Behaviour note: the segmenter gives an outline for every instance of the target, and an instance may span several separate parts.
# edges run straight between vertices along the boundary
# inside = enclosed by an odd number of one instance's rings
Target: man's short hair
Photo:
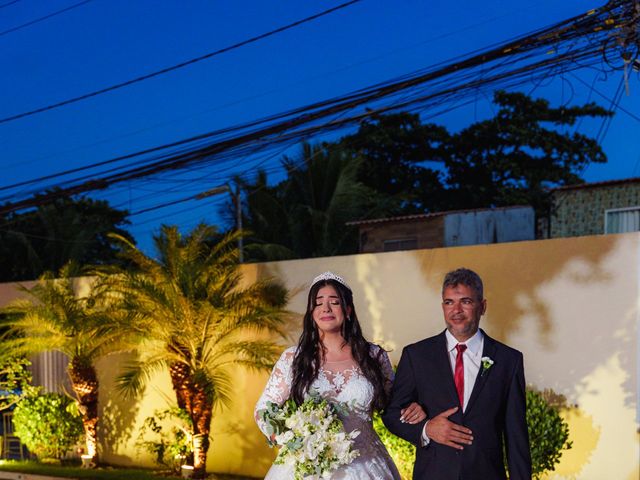
[[[475,272],[466,268],[459,268],[455,270],[447,273],[444,279],[442,289],[442,294],[444,294],[444,290],[449,287],[454,287],[461,284],[471,288],[476,294],[481,301],[483,298],[483,283],[479,275]]]

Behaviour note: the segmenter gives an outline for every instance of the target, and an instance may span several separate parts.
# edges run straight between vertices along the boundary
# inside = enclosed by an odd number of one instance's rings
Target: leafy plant
[[[389,452],[403,479],[411,479],[413,474],[413,466],[415,458],[416,448],[409,442],[391,433],[384,425],[378,412],[374,412],[373,425],[374,429]]]
[[[140,430],[136,446],[154,455],[154,461],[159,465],[166,466],[176,473],[180,473],[180,466],[193,462],[193,425],[188,413],[184,410],[176,407],[168,409],[154,411],[154,416],[146,418]],[[152,440],[146,439],[151,432],[156,437]]]
[[[559,413],[562,409],[567,408],[566,400],[563,396],[556,394],[551,390],[546,390],[541,392],[534,389],[528,389],[526,393],[527,409],[527,421],[532,461],[532,470],[533,478],[540,478],[543,473],[555,470],[555,466],[560,460],[563,450],[572,448],[572,442],[568,440],[569,430],[567,423],[563,420]]]
[[[25,395],[37,393],[37,388],[30,385],[32,377],[29,367],[31,363],[28,359],[22,356],[9,355],[5,353],[0,360],[0,411],[8,409],[14,405]]]
[[[14,410],[13,419],[15,433],[27,447],[30,451],[37,455],[40,459],[49,458],[61,459],[75,445],[83,439],[83,426],[76,402],[64,395],[53,393],[35,395],[22,398]]]

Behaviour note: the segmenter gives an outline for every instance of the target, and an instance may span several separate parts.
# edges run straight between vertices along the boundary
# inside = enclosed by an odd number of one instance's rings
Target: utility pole
[[[220,194],[225,192],[229,193],[236,208],[236,228],[238,232],[242,232],[242,213],[241,192],[240,185],[236,183],[236,188],[235,193],[229,184],[225,184],[195,195],[195,198],[199,200]],[[241,234],[239,234],[238,239],[239,263],[243,263],[244,259],[243,250],[243,239]]]

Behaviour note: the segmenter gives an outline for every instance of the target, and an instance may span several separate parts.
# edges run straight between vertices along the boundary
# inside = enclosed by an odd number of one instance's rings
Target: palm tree
[[[239,365],[260,369],[269,369],[281,349],[271,341],[252,339],[246,333],[261,331],[282,333],[286,292],[283,287],[271,281],[261,281],[242,287],[236,248],[237,234],[229,234],[220,239],[213,227],[200,225],[183,237],[176,227],[163,226],[159,235],[154,238],[158,259],[151,259],[124,238],[117,237],[123,246],[123,254],[130,264],[130,268],[108,276],[111,286],[121,300],[120,311],[131,316],[129,332],[138,338],[138,359],[130,364],[118,382],[126,395],[139,395],[152,374],[162,369],[168,369],[178,406],[187,412],[193,425],[194,445],[194,478],[205,478],[211,423],[214,407],[229,405],[233,382],[234,367]]]
[[[84,428],[87,454],[91,456],[91,462],[95,464],[97,460],[98,384],[95,364],[97,359],[116,349],[118,330],[107,316],[105,292],[99,288],[93,289],[85,296],[78,296],[74,284],[74,274],[80,272],[78,266],[70,262],[61,269],[57,278],[50,272],[43,274],[36,285],[29,289],[21,285],[20,290],[26,294],[26,298],[14,301],[1,310],[8,316],[4,321],[8,327],[5,343],[5,352],[13,354],[35,354],[47,351],[57,351],[66,355],[69,360],[67,369],[72,388],[75,393]]]
[[[312,145],[304,142],[298,159],[283,157],[283,164],[287,172],[287,178],[275,186],[268,187],[265,173],[259,173],[254,184],[244,182],[247,200],[246,219],[242,222],[252,234],[248,241],[247,249],[250,255],[260,260],[316,257],[355,253],[358,245],[357,229],[346,225],[350,221],[382,216],[389,211],[389,200],[361,183],[357,178],[361,163],[361,158],[340,150],[330,144]]]

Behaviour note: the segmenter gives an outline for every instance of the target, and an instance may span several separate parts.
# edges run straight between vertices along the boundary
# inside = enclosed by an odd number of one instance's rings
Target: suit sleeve
[[[421,434],[426,420],[414,425],[400,422],[401,410],[409,405],[410,403],[418,401],[417,388],[415,380],[415,373],[408,350],[405,348],[402,353],[393,384],[390,401],[382,416],[383,421],[386,427],[394,434],[419,447],[421,444]]]
[[[530,480],[532,475],[530,450],[526,417],[526,402],[524,368],[522,354],[518,352],[517,363],[509,387],[505,416],[505,437],[509,475],[510,480]]]

